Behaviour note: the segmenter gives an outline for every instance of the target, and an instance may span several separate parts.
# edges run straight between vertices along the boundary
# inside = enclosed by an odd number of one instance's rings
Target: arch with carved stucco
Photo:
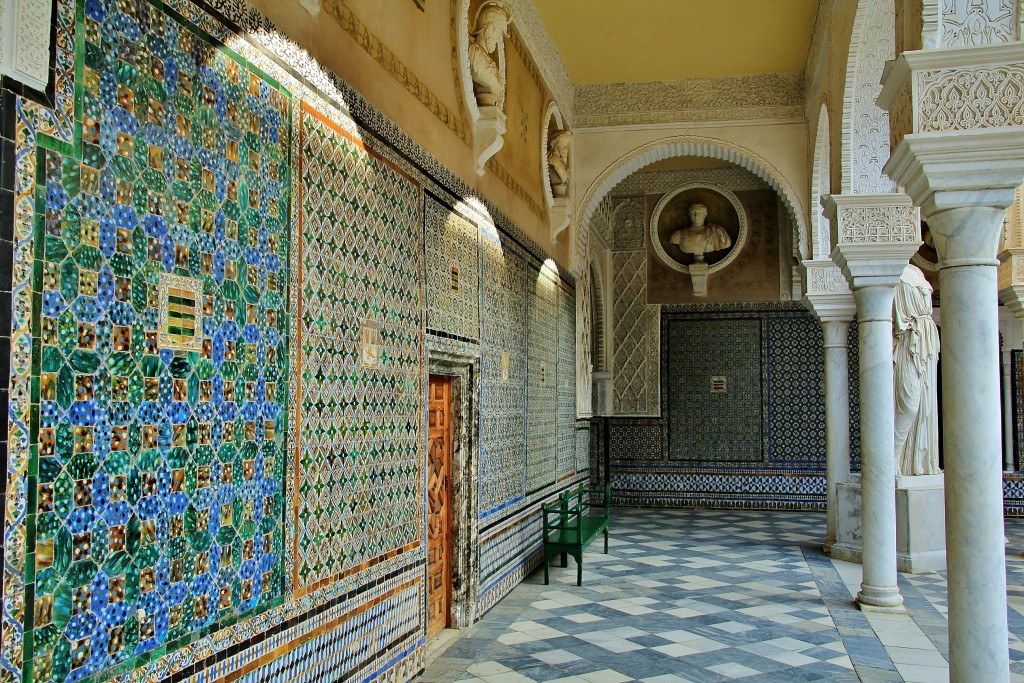
[[[831,237],[829,221],[825,218],[820,201],[821,196],[831,193],[830,128],[827,104],[822,103],[819,113],[812,166],[809,215],[810,213],[811,254],[801,253],[802,259],[828,259],[831,251]]]
[[[657,140],[633,150],[617,160],[602,172],[588,189],[580,205],[583,209],[580,223],[589,224],[591,218],[600,203],[616,185],[631,174],[652,163],[675,157],[696,156],[729,161],[751,172],[766,182],[779,194],[789,213],[794,227],[795,241],[799,240],[801,253],[806,252],[808,231],[805,213],[795,190],[782,173],[766,160],[750,150],[726,141],[709,137],[686,135]]]
[[[881,90],[881,80],[886,61],[895,57],[895,0],[858,0],[848,58],[843,102],[841,148],[841,190],[843,194],[879,194],[893,192],[895,188],[891,180],[881,172],[889,157],[890,149],[888,113],[874,103]]]

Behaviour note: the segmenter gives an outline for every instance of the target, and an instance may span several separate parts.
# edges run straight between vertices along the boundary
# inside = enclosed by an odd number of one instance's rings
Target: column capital
[[[920,223],[919,212],[910,197],[900,192],[874,195],[825,195],[821,201],[826,216],[831,222],[836,244],[891,243],[914,243],[920,246]]]
[[[1003,290],[1015,285],[1024,286],[1024,248],[1011,248],[1005,250],[999,254],[1000,264],[998,270],[998,285],[1001,295]]]
[[[806,260],[801,264],[805,272],[804,278],[806,289],[802,302],[821,322],[851,322],[856,311],[855,301],[841,270],[832,260]]]
[[[1024,323],[1024,283],[1019,284],[1011,284],[1004,287],[1000,285],[999,294],[999,299],[1014,316],[1019,322]]]

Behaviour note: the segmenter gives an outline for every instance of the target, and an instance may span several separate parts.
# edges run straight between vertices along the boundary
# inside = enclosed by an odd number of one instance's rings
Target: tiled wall
[[[47,93],[3,93],[0,123],[0,288],[1,399],[9,417],[1,429],[7,461],[3,622],[0,681],[313,680],[328,675],[406,681],[423,665],[424,627],[423,405],[429,358],[464,358],[482,420],[465,431],[480,484],[458,487],[480,546],[471,550],[473,613],[481,614],[533,568],[539,543],[538,503],[586,477],[589,423],[575,420],[575,293],[572,279],[511,223],[470,190],[338,79],[323,70],[242,2],[57,0],[53,85]]]
[[[662,418],[612,418],[610,438],[614,500],[622,503],[649,505],[695,505],[749,508],[817,509],[823,507],[825,450],[822,341],[819,323],[798,304],[718,305],[665,307],[662,317]],[[710,376],[726,377],[726,393],[711,393]],[[595,449],[600,447],[600,439],[592,439]]]

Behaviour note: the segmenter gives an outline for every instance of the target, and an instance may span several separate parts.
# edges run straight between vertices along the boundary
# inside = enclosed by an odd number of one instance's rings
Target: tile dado
[[[487,541],[480,562],[500,567],[475,589],[481,614],[535,566],[538,531],[532,520],[538,503],[586,476],[586,434],[574,421],[574,293],[571,275],[552,271],[544,318],[554,326],[531,335],[531,318],[542,308],[530,295],[546,254],[335,76],[322,70],[255,11],[239,0],[57,0],[53,90],[48,103],[4,95],[5,159],[15,169],[13,296],[0,681],[313,681],[329,674],[406,681],[423,665],[422,401],[425,328],[460,346],[480,339],[480,403],[499,419],[480,424],[480,512]],[[527,494],[527,373],[530,359],[542,359],[549,408],[543,430],[532,432],[536,492]],[[430,281],[423,259],[443,252],[444,278]],[[465,236],[460,249],[447,253],[450,228]],[[442,280],[451,299],[432,297]],[[478,208],[445,214],[460,201]]]

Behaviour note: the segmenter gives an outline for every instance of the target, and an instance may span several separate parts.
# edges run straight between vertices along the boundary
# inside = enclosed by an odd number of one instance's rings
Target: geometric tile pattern
[[[535,572],[429,667],[421,679],[427,683],[497,681],[650,681],[657,682],[746,680],[772,682],[807,681],[858,681],[854,666],[862,663],[860,643],[840,632],[855,618],[866,628],[867,623],[850,601],[834,604],[822,594],[829,584],[818,584],[820,550],[813,548],[823,530],[823,517],[776,513],[768,519],[755,513],[711,511],[615,509],[608,556],[594,546],[585,553],[583,587],[575,586],[575,568],[552,567],[552,585],[544,586],[541,572]]]
[[[767,434],[770,459],[774,466],[784,466],[788,463],[800,466],[820,466],[825,447],[825,401],[822,374],[824,365],[823,342],[820,325],[811,317],[803,315],[791,317],[770,317],[765,322],[766,336],[766,360],[768,405]]]
[[[576,472],[576,364],[575,360],[576,344],[576,304],[571,293],[560,287],[558,291],[559,313],[557,330],[558,334],[557,389],[557,462],[555,479],[559,480]]]
[[[522,498],[525,493],[526,453],[523,436],[526,432],[526,390],[527,266],[508,240],[504,240],[495,232],[485,228],[481,238],[483,304],[481,334],[482,357],[481,380],[480,484],[479,503],[482,515]]]
[[[666,378],[668,395],[669,457],[710,465],[729,462],[758,462],[764,459],[762,440],[762,398],[761,325],[757,319],[723,320],[671,320],[666,322],[667,349]],[[716,378],[724,378],[723,386],[715,387]]]
[[[476,225],[428,195],[425,198],[424,228],[425,232],[426,264],[427,328],[474,340],[479,337],[479,263],[478,242],[479,230]]]
[[[302,203],[300,210],[299,386],[300,409],[294,468],[296,493],[296,588],[311,589],[372,559],[412,545],[420,539],[420,419],[421,331],[419,207],[419,185],[304,104],[301,119]],[[381,348],[368,359],[360,341],[369,324],[377,327]]]
[[[532,281],[530,286],[528,327],[527,400],[527,470],[526,491],[530,493],[554,482],[556,477],[556,461],[558,413],[557,408],[560,379],[558,364],[559,287],[556,273],[543,266],[539,271],[529,268],[528,276]]]
[[[1018,471],[1024,470],[1024,351],[1018,350],[1012,350],[1010,356],[1011,384],[1011,400],[1013,420],[1013,455],[1014,469]]]
[[[655,415],[659,413],[658,387],[659,383],[658,352],[660,341],[659,307],[647,305],[646,266],[646,253],[642,251],[614,252],[613,257],[614,287],[613,311],[614,357],[614,409],[616,414]]]
[[[647,424],[642,418],[620,423],[614,423],[610,433],[610,449],[617,459],[629,461],[636,460],[662,460],[662,425],[660,419]]]
[[[848,358],[849,410],[851,471],[859,472],[861,459],[860,434],[859,351],[859,325],[855,319],[851,324],[848,339]]]
[[[31,498],[28,577],[35,595],[28,620],[35,681],[79,680],[120,662],[129,667],[140,655],[177,649],[197,631],[274,604],[282,595],[282,489],[288,397],[287,323],[290,105],[289,95],[268,79],[147,3],[133,4],[125,14],[121,3],[96,1],[84,6],[80,120],[73,155],[50,150],[41,155],[36,289],[41,294],[35,325],[38,389],[38,453],[28,477]],[[169,336],[188,337],[187,350],[168,349]],[[164,328],[156,311],[161,304],[174,315]],[[167,290],[164,273],[189,286]]]

